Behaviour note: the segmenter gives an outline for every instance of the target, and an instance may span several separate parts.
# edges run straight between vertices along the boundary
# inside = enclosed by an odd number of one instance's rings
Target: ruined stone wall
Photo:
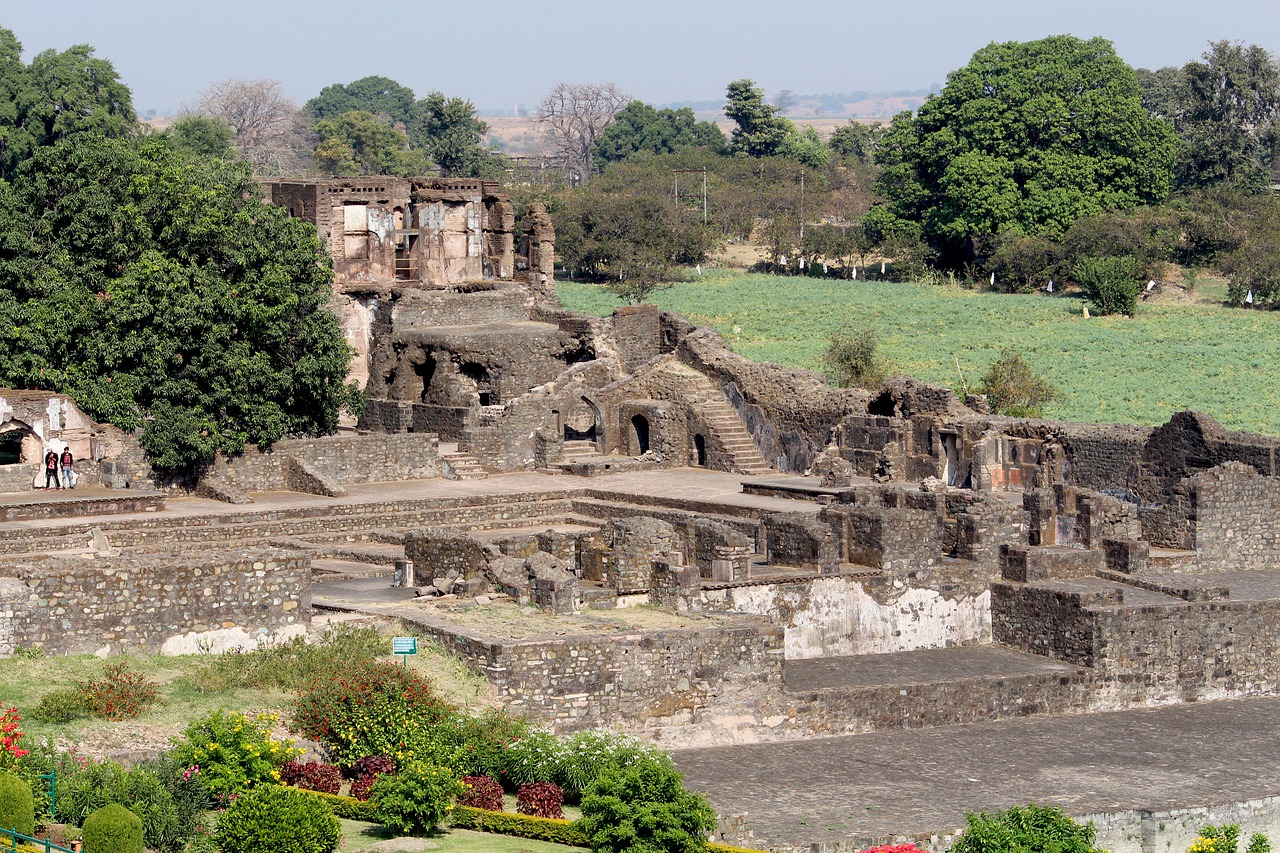
[[[413,563],[414,586],[430,586],[440,580],[440,588],[444,591],[450,590],[457,581],[469,581],[483,576],[489,560],[488,552],[485,546],[468,534],[446,528],[432,527],[406,534],[404,538],[405,557]]]
[[[11,647],[0,652],[12,653],[12,646],[43,648],[48,654],[79,654],[95,652],[195,653],[198,643],[215,650],[253,644],[283,629],[303,629],[310,618],[310,557],[265,550],[207,553],[182,557],[103,558],[91,561],[75,558],[46,558],[25,561],[22,565],[0,564],[0,575],[12,579],[0,588],[0,604],[11,623]]]
[[[44,475],[42,465],[38,463],[20,463],[0,466],[0,493],[13,493],[33,490],[38,476],[43,486]]]
[[[1263,476],[1242,463],[1229,462],[1191,478],[1186,482],[1193,514],[1194,549],[1197,553],[1197,564],[1201,570],[1239,570],[1272,569],[1280,567],[1280,480]]]
[[[787,513],[775,512],[764,514],[761,519],[764,526],[768,561],[774,565],[808,568],[815,571],[834,572],[840,564],[840,540],[829,523],[804,513]]]
[[[657,306],[645,304],[623,306],[615,310],[612,315],[613,341],[622,357],[627,368],[631,369],[661,354],[663,350],[661,311]]]
[[[1089,667],[1099,689],[1099,707],[1109,699],[1118,706],[1126,702],[1198,701],[1274,693],[1276,689],[1275,661],[1280,649],[1280,636],[1273,629],[1280,617],[1280,600],[1198,601],[1127,607],[1112,594],[1095,594],[1050,586],[995,584],[992,589],[993,639],[1016,648]]]
[[[438,441],[434,435],[423,434],[356,436],[344,435],[310,439],[291,439],[278,442],[268,451],[259,451],[251,446],[235,458],[220,457],[210,471],[211,476],[225,480],[246,491],[278,490],[287,486],[287,459],[297,459],[332,483],[344,485],[417,479],[434,479],[442,476],[437,450]]]
[[[566,637],[550,643],[530,642],[503,644],[494,656],[490,676],[510,712],[526,713],[552,724],[560,731],[628,724],[634,726],[683,719],[704,706],[730,707],[747,703],[758,704],[759,697],[781,691],[782,629],[761,624],[664,631],[631,635]]]
[[[746,583],[703,589],[703,611],[750,614],[768,617],[785,628],[784,652],[787,660],[885,653],[986,643],[991,641],[990,595],[983,585],[957,585],[946,592],[911,585],[898,590],[890,579],[843,576],[816,576],[795,581]]]
[[[847,505],[827,507],[821,517],[835,527],[841,537],[846,561],[896,574],[924,571],[936,564],[942,554],[942,539],[937,516],[931,512],[911,509],[878,507],[855,508]]]
[[[446,327],[525,322],[529,319],[526,304],[527,294],[517,286],[493,284],[488,290],[475,285],[458,290],[406,290],[396,304],[393,313],[393,322],[397,330],[416,328]]]

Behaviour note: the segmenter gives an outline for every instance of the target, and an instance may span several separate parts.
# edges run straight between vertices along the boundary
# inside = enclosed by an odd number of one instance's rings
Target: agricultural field
[[[1063,394],[1046,412],[1049,418],[1084,422],[1158,424],[1184,408],[1203,411],[1230,428],[1280,435],[1280,383],[1268,378],[1280,346],[1280,317],[1271,312],[1224,307],[1225,285],[1213,279],[1202,283],[1193,294],[1170,284],[1153,300],[1141,303],[1136,317],[1083,317],[1084,300],[1073,295],[1011,295],[983,292],[955,286],[768,276],[710,269],[704,275],[656,293],[650,301],[720,332],[741,356],[819,371],[830,334],[861,325],[871,328],[879,338],[879,352],[895,372],[961,390],[957,361],[971,390],[1004,347],[1016,350]],[[597,285],[561,281],[556,288],[565,307],[599,315],[606,315],[621,303]]]

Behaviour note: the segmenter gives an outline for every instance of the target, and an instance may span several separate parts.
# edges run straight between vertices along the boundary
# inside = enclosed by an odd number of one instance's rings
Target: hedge
[[[486,831],[493,833],[545,841],[569,846],[589,848],[589,841],[570,821],[535,817],[505,812],[491,811],[463,806],[454,806],[449,823],[456,828]],[[759,851],[711,842],[707,846],[709,853],[761,853]]]
[[[571,821],[484,810],[462,806],[454,806],[449,823],[456,828],[479,830],[585,848],[590,846],[588,838],[576,829]]]
[[[351,797],[291,787],[290,789],[318,798],[329,804],[336,816],[344,819],[377,823],[372,802],[359,800]]]

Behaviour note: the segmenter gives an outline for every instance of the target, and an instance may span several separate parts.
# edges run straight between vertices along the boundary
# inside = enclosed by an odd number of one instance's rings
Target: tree
[[[978,51],[967,66],[951,73],[942,91],[926,100],[916,116],[903,112],[894,119],[875,158],[884,167],[877,184],[899,217],[919,222],[928,238],[947,245],[956,255],[967,251],[967,240],[1008,231],[1057,237],[1080,216],[1162,200],[1169,192],[1176,145],[1168,124],[1150,117],[1142,105],[1136,76],[1104,38],[1085,41],[1069,36],[1056,36],[1032,42],[992,44]]]
[[[834,333],[830,336],[824,358],[831,380],[839,387],[854,387],[873,389],[881,385],[888,370],[877,354],[878,339],[874,331],[868,326],[859,326]]]
[[[699,263],[711,246],[710,232],[700,222],[678,217],[668,200],[647,196],[631,196],[588,190],[575,198],[556,220],[557,248],[567,267],[586,278],[597,281],[620,298],[632,303],[640,303],[657,289],[675,280],[675,265]]]
[[[789,89],[783,89],[774,96],[773,105],[779,114],[785,115],[787,111],[796,105],[798,99],[794,91]]]
[[[794,126],[786,119],[779,115],[779,108],[765,102],[763,92],[750,79],[741,79],[728,84],[724,113],[738,125],[731,134],[730,151],[754,157],[770,156],[778,153],[788,135],[794,131]]]
[[[692,147],[705,147],[718,151],[724,148],[724,135],[713,122],[697,121],[692,110],[688,108],[659,110],[638,100],[633,100],[617,113],[614,121],[599,137],[595,145],[595,157],[606,163],[618,162],[643,152],[658,155],[671,153]]]
[[[212,116],[196,115],[188,115],[180,118],[169,127],[164,135],[176,149],[195,157],[233,159],[236,153],[234,148],[235,130],[223,120]]]
[[[416,96],[412,89],[386,77],[378,76],[368,76],[347,84],[334,84],[323,88],[318,96],[306,102],[302,110],[309,115],[313,122],[335,118],[352,111],[361,111],[386,116],[392,125],[401,124],[406,130],[413,125],[416,114]]]
[[[61,53],[49,49],[36,55],[28,67],[21,60],[22,46],[11,31],[0,28],[0,178],[11,178],[20,163],[37,148],[75,134],[90,133],[110,137],[128,136],[136,132],[137,124],[129,89],[123,84],[110,61],[94,56],[93,48],[87,45],[76,45]]]
[[[445,175],[468,177],[494,176],[497,169],[494,158],[481,143],[488,130],[488,125],[476,117],[474,104],[461,98],[447,98],[440,92],[434,91],[416,104],[409,137],[413,144],[424,152],[429,159],[439,165]]]
[[[1137,273],[1137,264],[1134,258],[1126,256],[1110,256],[1106,257],[1086,257],[1077,262],[1072,272],[1073,277],[1097,312],[1102,315],[1117,314],[1133,316],[1141,283]]]
[[[320,120],[314,128],[320,139],[314,153],[317,164],[331,175],[420,175],[430,170],[430,164],[420,151],[409,151],[409,140],[405,133],[388,125],[385,120],[363,111],[351,111],[332,119]]]
[[[1151,114],[1171,120],[1179,141],[1176,176],[1179,187],[1201,187],[1224,183],[1258,191],[1266,185],[1280,145],[1280,63],[1263,47],[1224,40],[1211,43],[1200,62],[1193,61],[1180,68],[1165,68],[1140,74],[1144,104]]]
[[[260,187],[243,163],[184,159],[162,139],[116,140],[79,133],[37,150],[13,184],[0,183],[0,382],[9,387],[46,389],[71,395],[90,416],[128,430],[141,429],[141,442],[157,469],[186,473],[208,462],[216,451],[236,452],[250,442],[265,446],[285,436],[333,433],[341,406],[358,403],[359,393],[343,384],[350,353],[333,314],[327,309],[331,264],[312,227],[261,201]]]
[[[855,160],[860,163],[871,163],[884,135],[884,129],[879,121],[868,125],[852,119],[847,124],[836,129],[828,141],[829,148],[837,157]]]
[[[309,148],[305,141],[300,113],[295,104],[285,96],[282,82],[274,80],[252,80],[232,79],[215,83],[198,98],[192,113],[217,117],[226,121],[235,131],[236,148],[258,174],[281,174],[299,169]]]
[[[598,138],[613,121],[616,113],[632,99],[613,84],[575,84],[559,82],[539,105],[536,116],[538,122],[546,131],[557,151],[567,162],[580,168],[582,182],[589,182],[592,171],[595,145]]]

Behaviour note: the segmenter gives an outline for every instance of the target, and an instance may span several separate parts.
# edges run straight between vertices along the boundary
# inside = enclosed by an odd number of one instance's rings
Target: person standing
[[[50,482],[51,480],[59,491],[62,487],[59,480],[59,464],[58,455],[50,448],[47,452],[44,460],[45,464],[46,480],[45,491],[50,488]]]
[[[73,470],[74,459],[68,445],[64,449],[61,455],[60,460],[64,488],[75,489]]]

